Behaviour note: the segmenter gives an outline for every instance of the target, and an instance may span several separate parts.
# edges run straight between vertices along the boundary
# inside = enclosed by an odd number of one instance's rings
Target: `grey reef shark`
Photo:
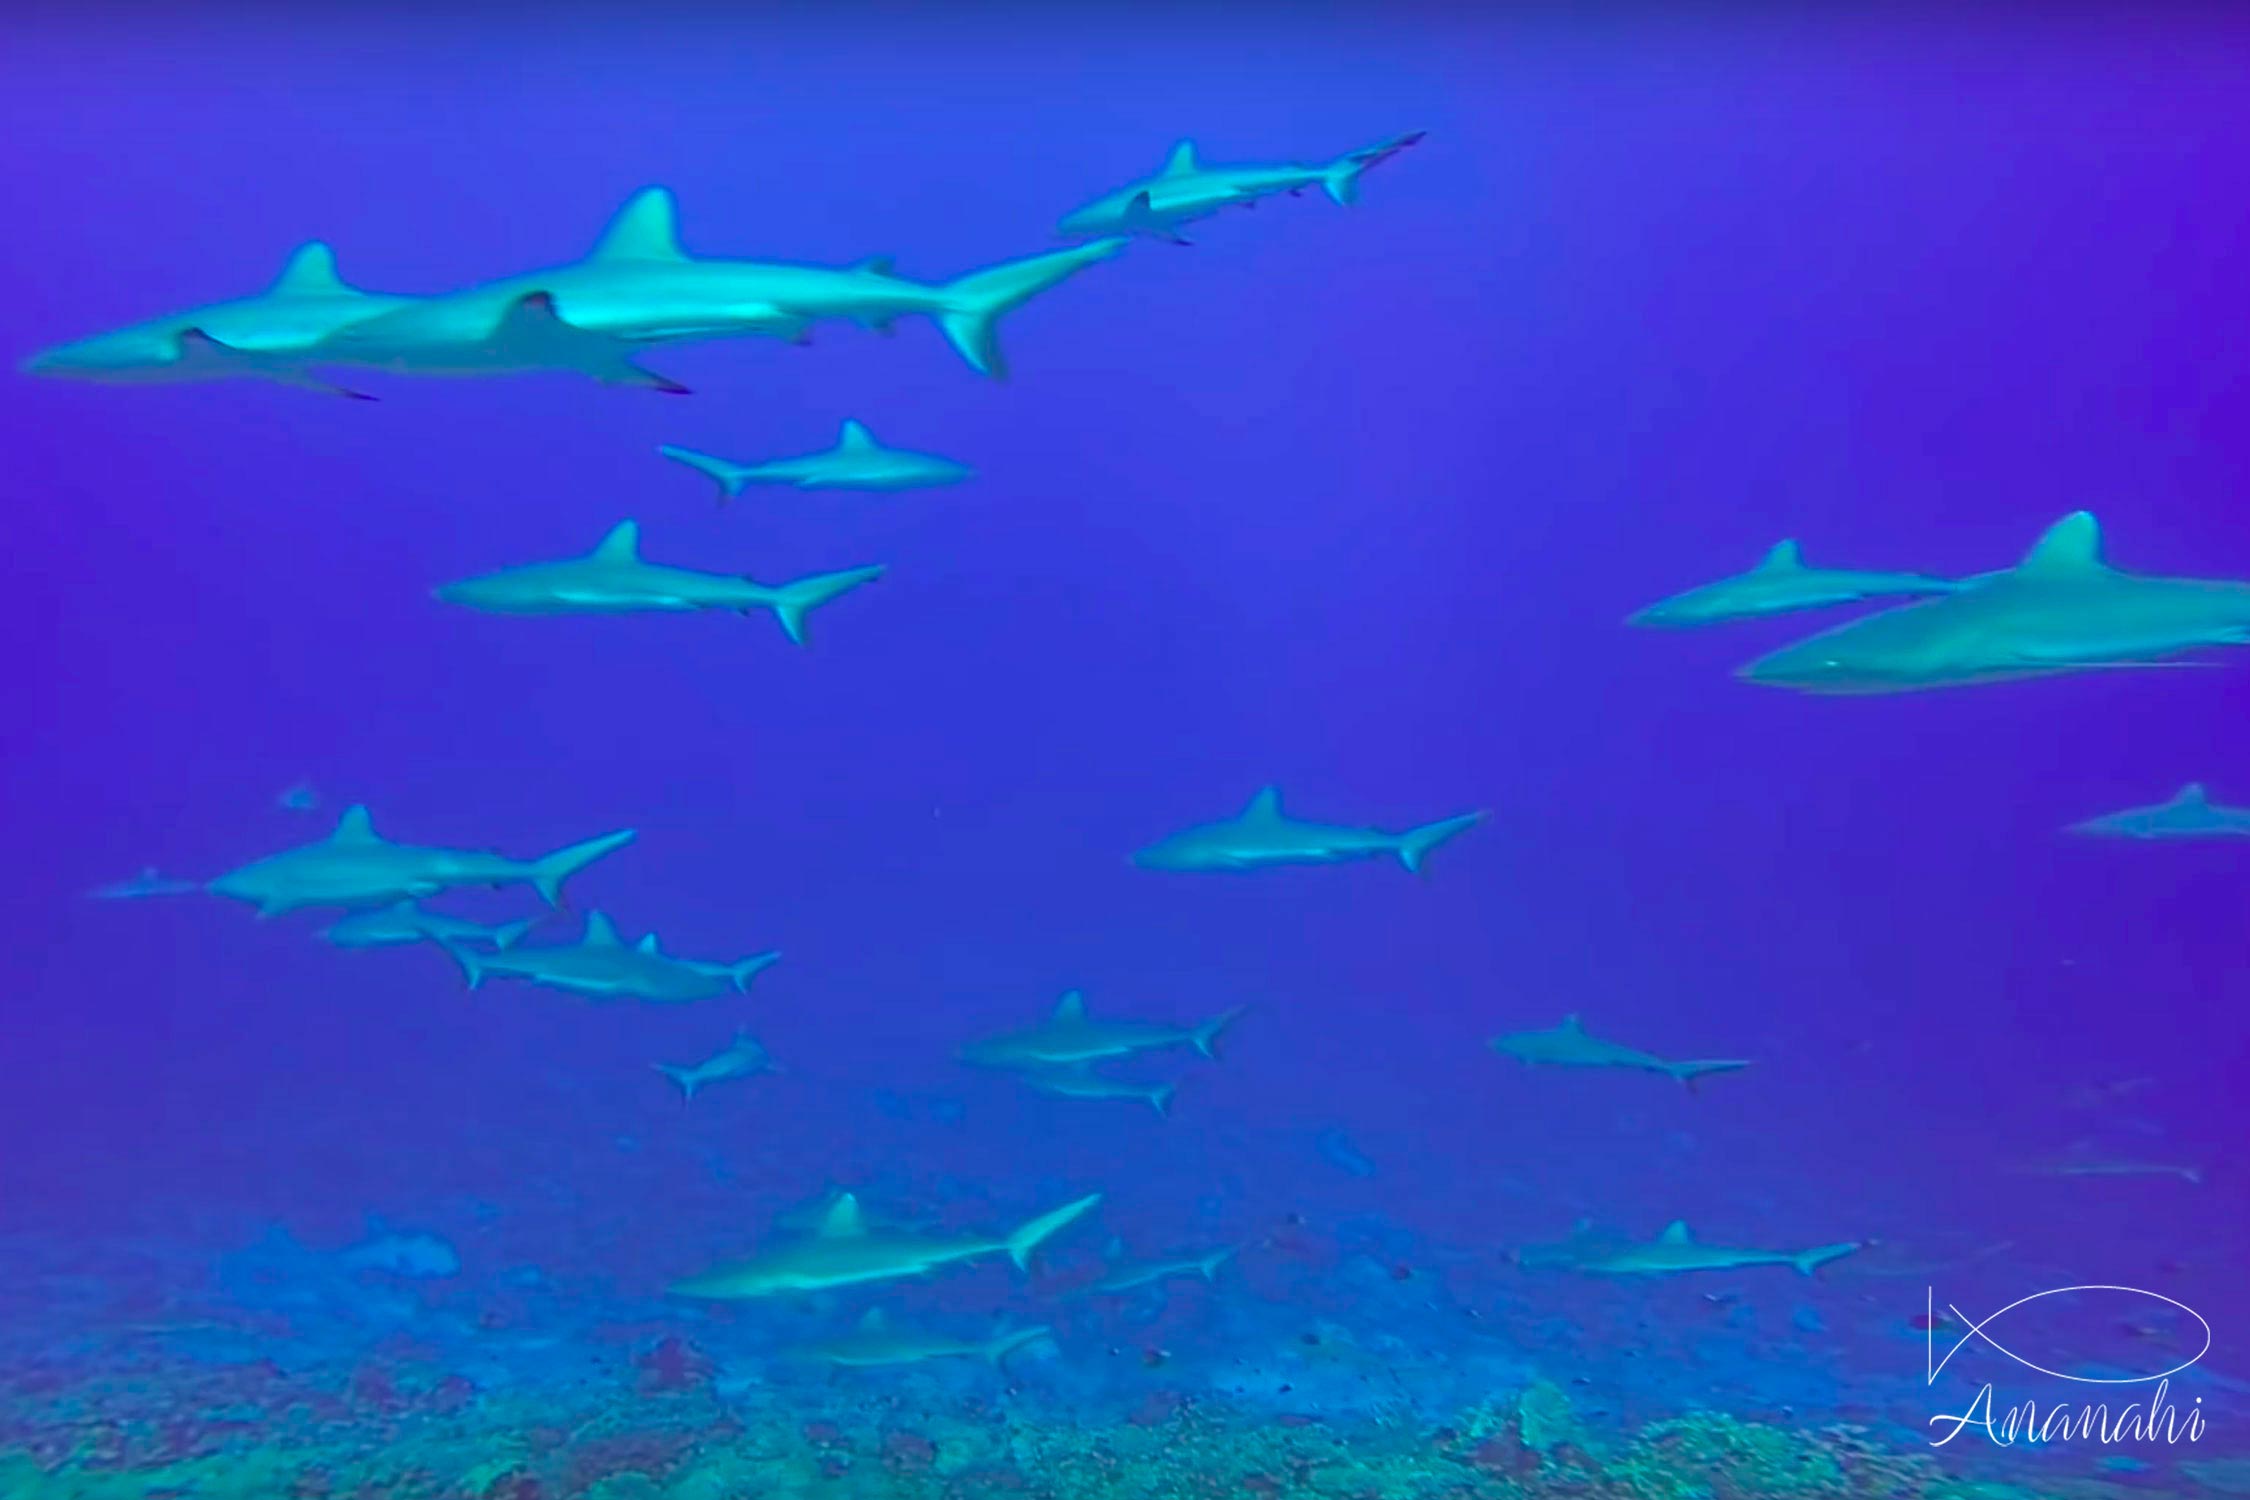
[[[2091,671],[2201,665],[2173,659],[2202,649],[2250,644],[2250,582],[2150,576],[2117,570],[2104,560],[2100,528],[2093,514],[2080,510],[2053,524],[2015,567],[1966,579],[1952,592],[1868,615],[1770,653],[1740,668],[1737,675],[1750,682],[1814,694],[1889,694]]]
[[[1072,990],[1061,997],[1051,1014],[1036,1023],[964,1045],[959,1054],[964,1061],[983,1066],[1030,1070],[1074,1068],[1151,1051],[1187,1046],[1206,1058],[1215,1058],[1217,1038],[1243,1014],[1247,1007],[1234,1007],[1194,1026],[1184,1027],[1090,1016],[1081,991]]]
[[[899,1366],[957,1357],[978,1358],[998,1366],[1011,1354],[1051,1333],[1046,1325],[1006,1329],[984,1339],[963,1339],[924,1329],[895,1324],[881,1308],[869,1309],[848,1335],[794,1347],[788,1352],[792,1357],[851,1368]]]
[[[1592,1035],[1585,1030],[1578,1014],[1573,1013],[1551,1028],[1510,1033],[1491,1040],[1490,1048],[1529,1066],[1572,1068],[1624,1069],[1657,1073],[1670,1077],[1693,1092],[1699,1080],[1707,1075],[1737,1071],[1752,1066],[1748,1060],[1669,1060]]]
[[[1646,627],[1683,628],[1776,615],[1881,597],[1942,594],[1956,589],[1954,582],[1918,574],[1810,568],[1804,564],[1797,541],[1783,539],[1751,570],[1688,590],[1648,606],[1628,617],[1627,624]]]
[[[1277,195],[1299,196],[1316,187],[1341,206],[1357,202],[1361,175],[1423,139],[1427,132],[1416,130],[1320,164],[1244,165],[1204,165],[1192,140],[1182,140],[1173,148],[1161,172],[1119,188],[1063,217],[1059,227],[1065,235],[1117,234],[1147,236],[1187,246],[1179,227],[1231,207],[1254,207],[1260,200]]]
[[[1232,871],[1283,865],[1321,865],[1380,858],[1394,859],[1410,872],[1419,872],[1428,854],[1440,844],[1484,820],[1484,811],[1470,812],[1399,832],[1300,821],[1283,813],[1278,789],[1270,786],[1260,790],[1236,818],[1193,827],[1163,839],[1132,856],[1134,862],[1146,868],[1177,871]]]
[[[489,926],[427,910],[412,901],[403,901],[387,907],[348,914],[319,934],[336,947],[361,948],[410,944],[427,941],[449,944],[483,943],[504,950],[516,944],[535,924],[536,918]]]
[[[814,454],[750,465],[737,464],[674,445],[661,446],[658,453],[705,475],[717,484],[720,503],[734,499],[749,485],[782,485],[800,489],[887,492],[957,483],[974,476],[971,468],[940,456],[882,446],[861,421],[845,420],[834,447]]]
[[[1538,1264],[1557,1265],[1591,1275],[1666,1275],[1784,1265],[1809,1277],[1823,1266],[1863,1248],[1864,1241],[1839,1242],[1800,1250],[1777,1250],[1715,1246],[1697,1241],[1684,1221],[1674,1221],[1654,1241],[1643,1243],[1616,1243],[1598,1239],[1583,1226],[1568,1246],[1552,1248],[1539,1258]]]
[[[86,892],[88,898],[100,900],[139,900],[195,893],[205,888],[200,882],[163,876],[155,866],[144,866],[138,873],[129,878],[95,887]]]
[[[433,592],[436,599],[489,613],[533,616],[719,610],[747,614],[770,610],[792,643],[803,644],[809,612],[885,572],[881,565],[855,567],[769,587],[739,575],[704,572],[647,562],[641,558],[638,523],[625,520],[612,529],[589,555],[524,565],[438,587]]]
[[[753,978],[780,958],[778,951],[767,951],[731,964],[682,959],[663,953],[653,932],[631,946],[621,941],[611,920],[601,912],[589,912],[581,941],[575,944],[516,948],[488,954],[451,944],[446,945],[472,991],[494,976],[517,979],[593,999],[635,999],[650,1002],[685,1003],[714,999],[731,992],[746,993]]]
[[[738,1030],[725,1048],[700,1062],[690,1065],[652,1064],[655,1069],[669,1079],[679,1088],[684,1102],[690,1102],[704,1089],[718,1082],[755,1076],[762,1073],[777,1071],[765,1048],[746,1031]]]
[[[2211,801],[2203,783],[2187,783],[2165,803],[2130,808],[2090,818],[2069,826],[2068,832],[2085,836],[2142,840],[2188,840],[2250,837],[2250,808],[2224,806]]]
[[[1198,1255],[1142,1261],[1130,1260],[1123,1255],[1121,1244],[1113,1241],[1106,1252],[1109,1268],[1101,1277],[1079,1290],[1079,1295],[1119,1295],[1156,1286],[1175,1279],[1196,1278],[1206,1282],[1215,1281],[1219,1270],[1238,1253],[1238,1247],[1227,1246]]]

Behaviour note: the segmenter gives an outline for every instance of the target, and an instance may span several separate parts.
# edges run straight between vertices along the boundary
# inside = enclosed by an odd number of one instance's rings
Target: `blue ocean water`
[[[617,12],[79,17],[9,23],[2,343],[15,354],[256,289],[316,237],[355,286],[419,297],[578,258],[633,191],[671,188],[688,251],[949,277],[1057,246],[1056,220],[1196,140],[1207,163],[1311,161],[1426,129],[1342,208],[1313,190],[1139,241],[1006,316],[1007,381],[971,373],[926,321],[654,348],[684,399],[554,373],[436,380],[367,373],[368,403],[252,380],[131,388],[11,376],[11,868],[0,1226],[10,1376],[0,1448],[25,1493],[225,1492],[196,1465],[261,1447],[372,1493],[625,1494],[615,1473],[495,1459],[541,1403],[699,1444],[632,1472],[684,1496],[743,1426],[784,1483],[946,1484],[1096,1492],[1040,1442],[1208,1419],[1400,1458],[1377,1487],[1557,1483],[1691,1411],[1811,1437],[1844,1424],[1947,1479],[2222,1490],[2242,1449],[2241,850],[2071,839],[2064,826],[2202,781],[2237,804],[2238,669],[2119,671],[1880,698],[1808,698],[1730,675],[1830,615],[1659,634],[1623,617],[1797,537],[1818,563],[1962,576],[2008,565],[2066,511],[2095,510],[2122,567],[2243,579],[2246,37],[2219,18],[1519,23],[1351,11],[927,15],[848,8],[831,15]],[[198,882],[328,832],[353,803],[392,839],[529,856],[631,827],[526,944],[564,942],[588,910],[696,958],[783,953],[745,994],[680,1005],[600,1004],[497,980],[472,991],[435,946],[343,952],[315,936],[334,911],[272,918],[217,899],[85,900],[143,865]],[[651,559],[773,581],[871,562],[886,575],[817,612],[801,649],[763,617],[491,617],[433,599],[448,581],[581,551],[631,517]],[[710,1305],[666,1288],[787,1236],[775,1223],[836,1188],[954,1235],[992,1234],[1089,1192],[1103,1201],[1018,1276],[1000,1255],[897,1285]],[[1987,1380],[2000,1403],[2094,1399],[1976,1339],[1936,1384],[1918,1314],[2115,1285],[2011,1314],[2010,1351],[2083,1380],[2163,1370],[2210,1426],[2200,1443],[1927,1444]],[[1171,1108],[1046,1096],[956,1055],[1081,989],[1092,1013],[1186,1026],[1244,1005],[1210,1061],[1178,1048],[1119,1071],[1179,1087]],[[1486,809],[1416,877],[1385,861],[1228,874],[1151,871],[1127,856],[1276,785],[1293,815],[1391,829]],[[885,495],[752,490],[723,509],[659,444],[752,459],[824,448],[844,419],[976,468],[964,484]],[[1575,1230],[1646,1243],[1676,1220],[1719,1246],[1865,1245],[1809,1279],[1781,1267],[1611,1279],[1552,1264]],[[784,1351],[846,1333],[869,1307],[962,1338],[1043,1322],[1055,1335],[994,1372],[971,1360],[836,1374]],[[1520,1068],[1486,1043],[1566,1016],[1662,1056],[1754,1059],[1690,1092],[1649,1073]],[[745,1027],[781,1069],[683,1099],[654,1067],[716,1053]],[[1094,1297],[1111,1249],[1137,1259],[1237,1250],[1212,1278]],[[1571,1440],[1516,1452],[1534,1385],[1565,1396]],[[538,914],[521,887],[432,903],[484,923]],[[2182,1175],[2054,1176],[2092,1162],[2189,1167]],[[283,1419],[310,1391],[336,1400],[317,1433]]]

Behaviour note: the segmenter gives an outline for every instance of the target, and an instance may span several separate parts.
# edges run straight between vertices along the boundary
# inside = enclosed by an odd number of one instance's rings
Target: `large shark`
[[[661,446],[658,453],[706,475],[718,485],[720,503],[737,497],[750,484],[790,485],[796,488],[883,492],[951,484],[973,477],[971,468],[938,456],[882,446],[861,421],[845,420],[835,446],[815,454],[752,465],[737,464],[674,445]]]
[[[369,906],[432,896],[456,887],[530,883],[550,906],[561,906],[564,881],[591,862],[631,841],[633,830],[616,831],[532,860],[516,860],[490,852],[421,847],[386,841],[374,831],[367,808],[356,804],[347,809],[328,838],[259,860],[209,882],[210,892],[257,905],[260,917],[313,906]]]
[[[677,1295],[718,1300],[742,1300],[801,1292],[813,1292],[922,1275],[944,1266],[1006,1253],[1019,1271],[1028,1271],[1032,1255],[1046,1241],[1097,1206],[1102,1195],[1092,1193],[1036,1218],[1001,1236],[947,1236],[874,1226],[862,1219],[855,1196],[841,1194],[813,1234],[777,1245],[754,1257],[683,1280],[671,1288]]]
[[[1561,1262],[1583,1273],[1611,1275],[1658,1275],[1784,1265],[1810,1277],[1825,1264],[1862,1248],[1862,1242],[1842,1242],[1796,1251],[1745,1249],[1707,1245],[1696,1241],[1684,1221],[1674,1221],[1652,1243],[1588,1248],[1584,1254],[1564,1257]]]
[[[1770,653],[1738,670],[1745,680],[1815,694],[1882,694],[2108,669],[2157,666],[2201,648],[2250,644],[2250,582],[2141,576],[2112,568],[2103,560],[2100,527],[2092,513],[2079,511],[2053,524],[2014,568],[1963,580],[1957,591],[1866,616]]]
[[[410,305],[413,299],[368,293],[348,286],[338,276],[333,252],[326,243],[310,242],[293,252],[277,280],[260,295],[202,306],[44,350],[23,362],[28,373],[115,383],[153,383],[255,378],[363,399],[364,393],[334,385],[306,372],[309,353],[343,328]]]
[[[1059,225],[1065,235],[1121,234],[1150,236],[1186,245],[1178,227],[1232,206],[1253,207],[1260,199],[1279,194],[1297,196],[1317,186],[1339,205],[1349,205],[1357,200],[1359,178],[1369,169],[1423,139],[1426,132],[1416,130],[1320,164],[1209,166],[1202,163],[1192,140],[1178,142],[1160,173],[1128,184],[1067,215]]]
[[[815,608],[884,573],[882,565],[866,566],[817,575],[778,586],[762,585],[738,575],[705,572],[649,563],[640,558],[638,523],[625,520],[612,529],[592,552],[581,557],[526,565],[441,586],[432,592],[437,599],[490,613],[527,615],[596,614],[666,611],[729,610],[745,614],[770,609],[791,641],[802,645],[807,616]]]
[[[1451,837],[1481,822],[1486,814],[1478,810],[1400,832],[1302,822],[1284,815],[1276,787],[1262,788],[1237,818],[1194,827],[1166,838],[1132,856],[1135,863],[1148,868],[1184,871],[1244,870],[1276,865],[1327,864],[1374,858],[1396,858],[1409,872],[1419,872],[1428,853]]]
[[[985,1339],[960,1339],[926,1330],[892,1324],[882,1309],[870,1309],[848,1335],[799,1346],[787,1352],[795,1357],[846,1367],[870,1367],[912,1364],[950,1357],[977,1357],[998,1365],[1010,1354],[1051,1333],[1046,1325],[1004,1330]]]
[[[725,1048],[703,1061],[685,1066],[657,1063],[652,1066],[672,1081],[681,1091],[683,1102],[689,1102],[704,1088],[716,1082],[746,1077],[774,1070],[768,1052],[746,1031],[738,1030]]]
[[[205,889],[200,882],[163,876],[155,866],[145,866],[133,877],[91,888],[86,894],[90,899],[107,900],[137,900],[193,893]]]
[[[1665,1074],[1692,1090],[1701,1076],[1744,1069],[1752,1064],[1745,1060],[1669,1060],[1586,1033],[1575,1012],[1552,1028],[1511,1033],[1492,1039],[1490,1047],[1529,1066],[1631,1069]]]
[[[418,303],[342,331],[323,346],[323,356],[414,372],[522,367],[526,355],[538,355],[551,367],[588,369],[604,378],[649,383],[658,380],[628,363],[624,355],[648,344],[758,333],[801,339],[810,323],[845,318],[884,331],[901,316],[929,316],[973,370],[997,377],[1005,372],[997,341],[997,321],[1010,310],[1125,245],[1119,238],[1033,256],[932,286],[897,277],[884,257],[844,269],[690,257],[679,245],[674,197],[663,187],[641,190],[621,208],[586,261],[503,279]],[[510,334],[511,318],[524,325]]]
[[[363,948],[431,941],[447,944],[485,943],[502,950],[512,947],[535,923],[535,919],[526,919],[490,926],[427,910],[410,900],[374,910],[350,913],[322,931],[321,936],[339,948]]]
[[[488,976],[519,978],[537,985],[597,999],[636,999],[652,1002],[686,1003],[717,998],[729,992],[746,993],[753,977],[781,957],[777,951],[764,952],[729,965],[679,959],[663,953],[653,932],[631,947],[621,941],[610,918],[598,911],[588,913],[582,940],[576,944],[516,949],[488,954],[447,944],[471,989],[479,988]]]
[[[1088,1014],[1081,991],[1072,990],[1061,997],[1051,1015],[1034,1024],[964,1045],[960,1052],[961,1060],[983,1066],[1032,1070],[1064,1069],[1148,1051],[1189,1045],[1204,1057],[1214,1057],[1216,1038],[1242,1014],[1245,1007],[1234,1007],[1196,1026],[1182,1028],[1127,1020],[1096,1019]]]
[[[1626,620],[1631,626],[1690,627],[1740,619],[1763,617],[1886,596],[1941,594],[1954,591],[1955,583],[1918,574],[1809,568],[1803,563],[1798,543],[1785,539],[1774,546],[1754,569],[1682,592],[1636,612]]]
[[[2123,810],[2090,818],[2069,826],[2067,831],[2082,835],[2143,840],[2237,838],[2250,836],[2250,808],[2227,807],[2210,801],[2203,783],[2188,783],[2166,802]]]

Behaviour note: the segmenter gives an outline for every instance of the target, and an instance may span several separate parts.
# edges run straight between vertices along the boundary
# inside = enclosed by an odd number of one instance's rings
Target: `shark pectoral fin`
[[[215,368],[246,378],[258,378],[280,384],[358,400],[375,401],[375,396],[312,375],[296,364],[264,357],[221,341],[200,327],[188,327],[176,337],[179,362]]]

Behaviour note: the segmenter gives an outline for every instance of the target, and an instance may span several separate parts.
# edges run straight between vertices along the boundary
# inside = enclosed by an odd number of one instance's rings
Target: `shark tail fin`
[[[1370,169],[1423,139],[1426,131],[1416,130],[1393,138],[1376,146],[1348,153],[1327,167],[1322,175],[1322,185],[1328,196],[1339,205],[1349,205],[1357,202],[1359,177]]]
[[[1031,1257],[1044,1242],[1097,1206],[1103,1197],[1099,1192],[1085,1196],[1028,1222],[1009,1235],[1004,1242],[1004,1247],[1019,1270],[1028,1271]]]
[[[1800,1275],[1813,1276],[1824,1265],[1863,1248],[1864,1241],[1843,1242],[1817,1247],[1801,1252],[1791,1258],[1791,1265]]]
[[[474,990],[480,988],[486,973],[482,959],[475,951],[460,945],[440,939],[439,944],[455,962],[462,972],[467,988]]]
[[[1177,1090],[1177,1084],[1167,1083],[1153,1086],[1146,1097],[1152,1108],[1162,1117],[1169,1118],[1173,1100]]]
[[[832,600],[851,589],[879,577],[885,570],[880,564],[812,576],[771,590],[764,606],[773,610],[786,635],[795,644],[803,645],[806,619],[811,610]]]
[[[655,1063],[650,1066],[673,1082],[681,1091],[683,1104],[691,1102],[697,1091],[698,1083],[691,1070],[673,1065]]]
[[[1705,1076],[1741,1070],[1751,1065],[1750,1060],[1692,1060],[1672,1064],[1665,1070],[1692,1094],[1697,1092],[1700,1080]]]
[[[1087,266],[1116,254],[1128,241],[1122,237],[1113,237],[1013,261],[962,277],[939,288],[943,306],[933,314],[945,336],[964,361],[978,373],[997,379],[1006,377],[1006,363],[997,341],[997,321],[1006,313]]]
[[[1483,811],[1477,811],[1442,820],[1413,829],[1399,836],[1396,849],[1397,858],[1409,872],[1420,873],[1424,859],[1440,844],[1483,821],[1486,815]]]
[[[1050,1334],[1051,1330],[1048,1325],[1037,1325],[1020,1329],[1005,1331],[995,1335],[982,1349],[983,1357],[996,1365],[1002,1364],[1009,1355]]]
[[[725,974],[738,993],[747,993],[752,979],[766,968],[778,961],[781,955],[777,949],[743,959],[736,963],[724,966]]]
[[[1197,1263],[1197,1268],[1202,1277],[1207,1281],[1215,1280],[1217,1271],[1237,1254],[1237,1246],[1226,1246],[1201,1258]]]
[[[750,468],[674,445],[661,445],[658,450],[660,455],[702,473],[717,484],[721,503],[738,497],[749,480]]]
[[[544,900],[552,907],[564,907],[563,884],[569,877],[597,859],[632,841],[635,835],[634,830],[622,830],[561,849],[533,862],[529,871],[531,882]]]
[[[1248,1006],[1236,1006],[1200,1024],[1190,1033],[1190,1040],[1196,1051],[1205,1057],[1216,1059],[1215,1044],[1224,1031],[1246,1012]]]
[[[504,951],[512,947],[536,925],[538,918],[525,918],[493,927],[488,935],[496,950]]]

